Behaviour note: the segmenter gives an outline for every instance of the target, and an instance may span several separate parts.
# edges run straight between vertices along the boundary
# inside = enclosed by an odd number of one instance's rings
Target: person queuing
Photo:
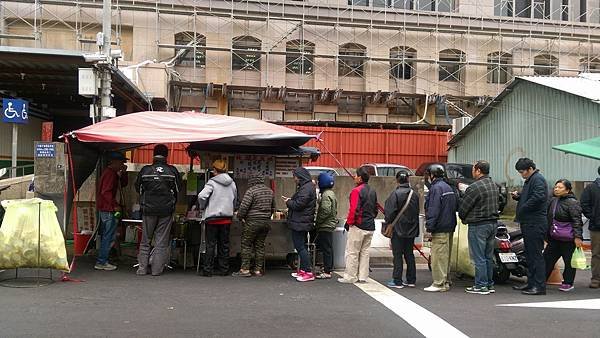
[[[295,181],[297,185],[297,189],[294,195],[290,198],[283,196],[282,197],[285,202],[288,209],[287,224],[292,233],[292,241],[300,259],[300,264],[298,272],[292,273],[292,277],[296,278],[300,282],[315,281],[315,276],[312,270],[311,256],[306,247],[306,241],[308,232],[314,227],[316,203],[316,191],[310,174],[306,168],[299,167],[294,170],[293,175]]]
[[[348,232],[345,251],[345,270],[342,278],[338,278],[338,282],[345,283],[366,282],[369,275],[369,251],[375,227],[375,218],[377,215],[377,196],[376,191],[369,186],[368,183],[370,177],[367,171],[363,166],[357,169],[354,179],[356,186],[351,192],[349,197],[350,203],[346,224]]]
[[[249,277],[253,274],[258,277],[263,276],[264,272],[265,254],[265,240],[270,229],[269,221],[275,210],[275,204],[273,191],[264,184],[264,176],[260,175],[252,175],[248,181],[248,188],[242,199],[237,215],[238,219],[242,221],[243,225],[241,243],[241,267],[239,271],[233,273],[233,276],[244,277]]]
[[[574,282],[576,271],[571,265],[571,258],[576,247],[581,248],[583,244],[582,237],[583,232],[581,207],[578,201],[572,192],[572,185],[570,181],[565,179],[561,179],[556,182],[553,191],[555,196],[550,203],[548,209],[548,224],[549,228],[548,243],[544,250],[543,254],[545,262],[546,280],[549,278],[558,259],[562,257],[564,264],[563,281],[558,290],[567,292],[574,289]]]
[[[527,295],[546,295],[546,275],[544,259],[542,253],[544,246],[544,240],[546,236],[548,228],[547,221],[548,199],[548,186],[545,179],[536,167],[535,163],[530,158],[521,158],[515,163],[515,168],[525,181],[521,192],[513,191],[511,194],[513,199],[518,201],[516,209],[516,216],[515,220],[519,223],[523,236],[525,248],[525,254],[528,267],[527,274],[527,284],[513,286],[513,289],[518,290]]]
[[[337,212],[338,202],[335,194],[332,189],[334,185],[334,177],[328,173],[321,173],[318,177],[318,184],[320,195],[318,202],[318,206],[316,220],[316,242],[318,250],[322,252],[323,256],[323,271],[315,277],[318,279],[331,279],[333,268],[333,232],[337,226]]]
[[[415,239],[419,234],[419,198],[418,193],[411,188],[409,184],[409,178],[410,174],[406,171],[399,171],[396,175],[397,187],[389,196],[385,202],[385,224],[393,224],[394,227],[391,240],[393,256],[393,279],[388,282],[387,286],[392,288],[415,287],[416,279],[416,264],[413,249]],[[403,281],[403,258],[407,265],[406,274],[406,282]]]
[[[431,234],[431,263],[433,282],[430,286],[425,288],[424,291],[431,292],[442,292],[450,290],[449,274],[450,270],[450,257],[454,232],[457,224],[456,216],[457,204],[457,195],[450,185],[445,182],[445,171],[443,166],[438,164],[432,164],[425,172],[425,178],[431,183],[425,203],[426,225],[426,231]]]
[[[224,160],[218,159],[213,162],[212,167],[212,175],[214,175],[206,184],[202,191],[198,195],[198,206],[200,211],[203,211],[203,219],[206,225],[206,252],[204,260],[202,275],[209,278],[213,275],[215,251],[217,248],[217,254],[218,274],[225,276],[229,275],[229,243],[230,229],[233,217],[238,204],[237,189],[236,185],[232,178],[227,174],[227,164]]]
[[[499,219],[499,206],[498,187],[489,176],[490,164],[485,161],[477,161],[472,168],[472,176],[476,181],[468,186],[463,197],[460,201],[459,216],[464,223],[468,224],[468,241],[470,257],[475,269],[475,276],[474,285],[465,289],[466,293],[480,294],[484,295],[495,292],[493,279],[494,269],[494,250],[496,243],[497,220]]]
[[[595,289],[600,288],[600,176],[595,181],[587,185],[584,190],[581,197],[581,205],[583,213],[589,220],[589,227],[591,240],[592,254],[591,265],[592,275],[589,287]],[[600,175],[600,167],[598,167],[598,175]]]
[[[139,247],[137,275],[145,275],[150,272],[153,276],[161,275],[170,257],[169,250],[169,238],[178,194],[182,186],[180,174],[174,166],[167,164],[168,148],[165,144],[157,144],[153,150],[153,164],[144,166],[140,171],[135,182],[135,188],[140,197],[140,202],[143,219],[142,236]],[[154,238],[154,247],[151,251],[151,243]],[[151,265],[151,271],[147,268]]]
[[[101,230],[101,238],[100,247],[94,268],[98,270],[113,271],[118,267],[108,262],[110,250],[116,234],[117,220],[116,213],[121,211],[121,207],[116,198],[118,190],[124,187],[128,184],[127,169],[126,163],[127,159],[121,152],[110,152],[107,157],[108,161],[108,165],[102,173],[98,187],[97,201],[96,205],[99,213]]]

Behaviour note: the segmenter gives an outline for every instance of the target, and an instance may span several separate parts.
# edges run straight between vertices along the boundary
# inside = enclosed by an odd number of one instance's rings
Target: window
[[[258,39],[251,36],[240,36],[232,39],[232,69],[234,70],[261,71],[261,40]]]
[[[494,15],[497,16],[505,16],[512,17],[514,13],[513,8],[513,0],[495,0],[494,5]]]
[[[417,0],[417,10],[430,11],[435,11],[435,0]]]
[[[554,75],[558,75],[558,70],[559,62],[558,58],[552,55],[548,54],[544,54],[535,56],[534,61],[534,75],[545,76]]]
[[[177,66],[197,66],[195,67],[205,68],[206,58],[205,49],[200,47],[206,47],[206,39],[203,35],[191,32],[182,32],[175,34],[175,46],[183,46],[190,47],[197,46],[195,54],[194,49],[186,48],[175,48],[175,54],[176,59],[175,64]]]
[[[286,45],[286,50],[288,53],[286,56],[286,72],[288,73],[309,75],[313,73],[314,62],[314,58],[312,55],[315,51],[315,45],[309,41],[301,40],[288,41]]]
[[[464,68],[462,63],[464,63],[466,59],[464,52],[454,49],[447,49],[439,52],[439,81],[457,82],[461,81],[462,83],[464,77],[463,72]]]
[[[512,62],[512,55],[507,53],[497,52],[492,53],[488,54],[487,59],[488,64],[487,69],[487,83],[498,83],[503,84],[508,82],[511,77],[512,73],[511,68],[507,65]]]
[[[373,7],[387,7],[388,5],[388,0],[373,0]]]
[[[550,15],[550,0],[533,0],[533,10],[534,18],[537,19],[549,19]]]
[[[600,73],[600,57],[590,57],[588,58],[584,58],[580,59],[580,70],[583,72],[596,73]]]
[[[455,4],[454,0],[437,0],[437,11],[440,12],[454,12],[455,8]]]
[[[348,5],[366,6],[369,6],[369,0],[348,0]]]
[[[360,77],[364,76],[364,65],[366,61],[365,57],[366,55],[366,47],[359,44],[351,43],[341,45],[339,51],[338,72],[338,76],[343,77],[347,76],[356,77]]]
[[[403,9],[413,9],[413,0],[391,0],[390,7],[394,8]]]
[[[527,18],[531,18],[531,0],[515,0],[515,16],[518,17]]]
[[[395,59],[390,61],[390,78],[395,79],[402,79],[407,80],[412,78],[415,74],[415,70],[413,62],[410,59],[416,58],[416,50],[403,46],[391,48],[390,51],[390,59]]]

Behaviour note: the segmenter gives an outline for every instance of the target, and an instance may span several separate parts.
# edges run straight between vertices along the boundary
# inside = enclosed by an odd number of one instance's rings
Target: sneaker
[[[475,294],[487,295],[491,293],[487,287],[483,287],[473,286],[471,287],[467,287],[465,290],[466,293]]]
[[[136,272],[136,275],[140,276],[147,275],[148,273],[147,268],[143,268],[139,267]]]
[[[386,285],[390,288],[395,288],[400,289],[404,288],[404,286],[401,282],[401,284],[397,284],[394,280],[389,280]]]
[[[311,272],[306,272],[301,276],[299,276],[296,280],[299,282],[303,282],[314,281],[315,279],[315,277],[313,273]]]
[[[354,284],[355,282],[356,281],[352,281],[344,278],[338,278],[338,280],[336,280],[340,283],[349,284]]]
[[[241,271],[233,272],[232,275],[234,277],[250,277],[253,275],[248,271],[246,271],[244,272],[240,270]]]
[[[117,269],[117,266],[113,265],[109,263],[102,264],[96,263],[94,267],[96,270],[113,271]]]
[[[291,275],[293,278],[297,278],[302,276],[307,273],[303,270],[299,270],[296,272],[291,273]]]
[[[600,288],[600,281],[592,280],[589,285],[589,288],[596,289]]]
[[[364,284],[368,282],[365,280],[358,280],[357,283],[359,283]]]
[[[494,293],[496,292],[495,287],[494,285],[491,285],[487,287],[490,293]]]
[[[573,290],[574,288],[575,287],[571,284],[562,283],[560,287],[559,286],[559,291],[568,292]]]
[[[424,291],[429,292],[443,292],[448,291],[448,288],[446,287],[441,287],[433,285],[430,286],[425,288],[424,287]]]
[[[331,279],[332,277],[333,276],[329,273],[321,272],[323,273],[321,273],[317,275],[316,276],[317,279]]]
[[[413,283],[403,283],[404,288],[405,287],[414,288],[417,286]]]

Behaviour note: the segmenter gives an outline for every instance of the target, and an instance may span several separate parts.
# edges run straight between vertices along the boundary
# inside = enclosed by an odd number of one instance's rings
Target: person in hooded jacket
[[[301,282],[313,281],[315,277],[312,269],[311,258],[306,246],[307,233],[314,228],[316,203],[316,191],[309,171],[301,166],[294,170],[293,176],[297,184],[297,192],[290,198],[286,197],[282,197],[284,200],[288,209],[287,223],[292,232],[292,238],[294,246],[300,258],[300,268],[298,272],[291,275]]]
[[[233,276],[242,277],[249,277],[253,274],[258,277],[262,276],[265,259],[265,240],[270,229],[269,221],[275,210],[275,205],[273,191],[264,184],[264,176],[260,175],[252,175],[248,181],[248,188],[242,199],[237,215],[239,220],[243,222],[241,245],[241,267],[239,271],[233,273]],[[250,266],[254,258],[254,267]]]
[[[569,240],[555,239],[550,231],[548,238],[548,243],[544,250],[543,254],[545,263],[546,279],[549,278],[558,259],[562,257],[564,264],[563,281],[558,290],[567,292],[574,289],[574,282],[576,271],[571,265],[571,258],[576,247],[581,248],[583,244],[582,237],[583,231],[581,206],[572,191],[572,185],[570,181],[565,179],[561,179],[556,182],[554,188],[554,197],[550,203],[548,209],[548,219],[549,229],[552,229],[554,221],[557,221],[563,224],[568,223],[572,229],[573,239]]]
[[[320,192],[320,197],[318,203],[316,222],[316,228],[317,234],[315,240],[319,251],[323,253],[323,271],[315,278],[322,279],[331,279],[333,268],[333,232],[337,226],[338,221],[337,216],[337,212],[338,202],[335,194],[332,189],[334,185],[334,176],[328,173],[321,173],[318,177],[318,184]]]
[[[204,211],[203,218],[206,225],[206,251],[202,275],[206,277],[211,277],[213,273],[214,263],[215,247],[217,250],[217,255],[219,274],[225,276],[229,275],[229,265],[228,261],[229,257],[230,228],[234,214],[238,204],[237,189],[236,185],[232,178],[227,174],[227,163],[220,159],[213,162],[212,166],[213,168],[212,172],[214,176],[208,181],[203,189],[198,195],[198,202],[199,210]]]
[[[593,289],[597,289],[600,288],[600,177],[593,182],[592,182],[586,186],[581,196],[581,205],[583,213],[589,220],[589,226],[591,241],[592,252],[591,265],[592,275],[589,287]],[[600,167],[598,167],[598,175],[600,175]]]
[[[402,209],[407,205],[403,213],[395,224],[391,240],[393,256],[393,279],[387,283],[387,286],[392,288],[415,287],[416,279],[416,264],[413,249],[415,239],[419,234],[419,194],[411,188],[409,184],[409,179],[410,173],[406,171],[399,171],[396,175],[398,186],[389,196],[386,200],[384,208],[385,218],[385,224],[392,224]],[[403,256],[407,266],[406,277],[406,282],[403,281]],[[408,198],[411,191],[413,191],[409,201]]]
[[[148,266],[151,260],[151,272],[153,276],[160,275],[169,259],[169,237],[178,194],[182,185],[181,178],[177,169],[167,163],[168,147],[163,144],[157,144],[153,151],[154,156],[152,165],[144,166],[140,171],[135,183],[135,189],[139,193],[143,217],[142,237],[139,249],[137,275],[146,275],[148,271]],[[150,253],[150,245],[154,237],[154,250]]]

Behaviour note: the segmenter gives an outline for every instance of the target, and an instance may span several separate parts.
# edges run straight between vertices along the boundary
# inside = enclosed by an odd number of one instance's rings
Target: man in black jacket
[[[592,251],[592,258],[591,262],[592,274],[591,282],[589,287],[595,289],[600,288],[600,177],[593,182],[587,185],[584,190],[581,197],[581,205],[583,213],[589,220],[589,227],[591,239]],[[600,176],[600,166],[598,169],[598,173]]]
[[[544,242],[548,229],[547,220],[548,198],[548,186],[545,179],[536,167],[535,163],[530,158],[521,158],[515,163],[515,168],[525,181],[521,193],[514,191],[512,193],[512,198],[518,201],[516,209],[516,220],[520,225],[524,240],[526,260],[528,265],[528,279],[526,285],[514,286],[513,289],[517,290],[521,290],[523,294],[532,295],[546,295],[546,280],[545,263],[542,253],[544,246]]]
[[[497,228],[497,221],[499,217],[499,210],[498,187],[489,176],[490,164],[485,161],[477,161],[472,168],[472,175],[477,180],[467,188],[463,198],[461,200],[459,211],[459,216],[464,223],[468,224],[468,240],[470,256],[475,268],[475,280],[473,286],[465,289],[466,293],[481,294],[488,294],[494,290],[494,284],[493,279],[495,236]]]
[[[395,175],[399,186],[390,195],[385,202],[385,224],[392,224],[400,211],[404,209],[397,222],[393,224],[394,228],[391,240],[393,255],[393,279],[386,284],[392,288],[415,287],[416,279],[416,265],[413,250],[415,237],[419,236],[419,195],[409,186],[409,178],[410,174],[406,171],[400,171]],[[407,266],[406,277],[406,283],[404,283],[402,278],[403,270],[403,256]],[[409,194],[411,197],[408,201]]]
[[[168,149],[165,145],[159,144],[154,147],[153,165],[144,166],[139,173],[135,185],[135,189],[139,193],[143,217],[143,228],[138,257],[138,265],[137,275],[147,275],[149,262],[152,261],[151,272],[153,276],[160,275],[169,259],[169,236],[178,194],[182,185],[178,170],[167,163]],[[150,257],[150,245],[153,237],[155,245]]]
[[[316,205],[316,190],[309,172],[303,166],[295,169],[293,175],[297,185],[297,191],[291,198],[283,197],[288,209],[287,223],[292,232],[292,238],[294,246],[300,258],[300,271],[291,275],[301,282],[313,281],[315,277],[312,271],[311,257],[306,247],[306,243],[307,233],[312,230],[314,226]]]

